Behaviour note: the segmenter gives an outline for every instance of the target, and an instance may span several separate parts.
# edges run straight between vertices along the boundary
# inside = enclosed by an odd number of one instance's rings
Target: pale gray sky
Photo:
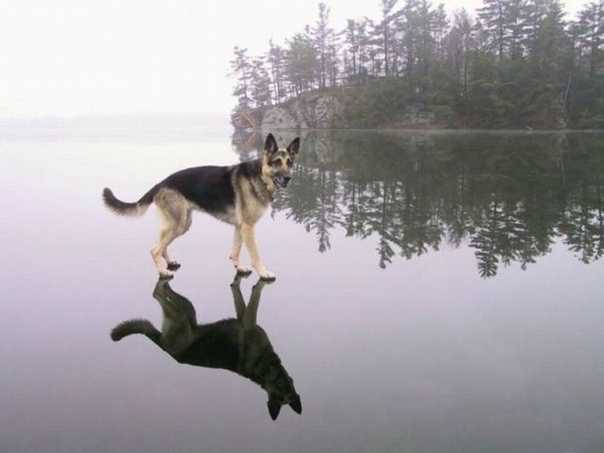
[[[0,117],[59,116],[156,112],[206,112],[229,113],[235,102],[231,95],[234,81],[227,77],[234,46],[247,47],[251,55],[266,52],[270,38],[279,44],[316,20],[319,2],[310,0],[258,0],[251,2],[236,0],[188,0],[174,1],[152,0],[0,0]],[[324,0],[331,9],[331,21],[334,28],[341,29],[348,18],[378,17],[379,1]],[[482,4],[480,0],[445,2],[449,10],[464,6],[471,11]],[[586,2],[580,0],[564,2],[573,12]]]

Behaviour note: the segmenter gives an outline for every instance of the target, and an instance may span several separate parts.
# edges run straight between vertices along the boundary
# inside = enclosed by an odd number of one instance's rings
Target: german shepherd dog
[[[249,379],[261,386],[268,394],[268,410],[271,418],[275,421],[283,405],[287,404],[299,415],[302,411],[301,400],[294,387],[293,381],[282,364],[279,356],[275,353],[266,333],[256,322],[261,293],[268,281],[260,279],[253,288],[249,303],[246,305],[240,289],[241,274],[237,273],[231,287],[237,317],[208,324],[197,324],[195,308],[189,300],[171,289],[167,280],[160,277],[154,289],[153,296],[161,305],[163,313],[163,323],[161,332],[156,329],[151,322],[145,319],[135,319],[122,322],[111,331],[111,338],[115,341],[136,333],[145,335],[178,362],[203,367],[226,369]]]
[[[255,239],[254,226],[266,211],[276,192],[281,188],[286,188],[290,180],[293,164],[298,154],[300,139],[296,138],[285,148],[278,147],[275,138],[269,133],[266,139],[262,156],[255,160],[230,166],[204,166],[185,169],[172,174],[152,188],[136,202],[124,202],[118,199],[108,187],[103,190],[103,199],[107,207],[119,215],[132,216],[140,216],[145,213],[150,204],[155,203],[163,222],[159,237],[151,252],[154,263],[161,277],[172,278],[174,272],[181,264],[170,256],[167,249],[173,240],[187,232],[192,224],[192,210],[201,210],[235,227],[234,241],[230,258],[238,273],[249,274],[252,270],[241,263],[239,255],[244,242],[251,257],[252,265],[261,278],[270,280],[275,278],[274,274],[266,269],[261,259]]]

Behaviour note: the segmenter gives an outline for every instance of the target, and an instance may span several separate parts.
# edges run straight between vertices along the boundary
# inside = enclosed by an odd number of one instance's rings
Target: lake
[[[229,371],[180,364],[141,334],[111,342],[110,329],[125,320],[144,317],[161,330],[163,311],[152,295],[158,279],[149,254],[160,224],[153,211],[138,219],[116,217],[103,206],[100,193],[107,185],[123,200],[134,201],[166,175],[181,168],[205,164],[229,165],[257,156],[264,137],[232,133],[226,120],[186,116],[0,121],[0,186],[2,190],[2,243],[0,325],[2,331],[0,393],[0,451],[8,453],[169,452],[600,452],[604,451],[604,299],[602,291],[604,235],[604,133],[342,131],[302,133],[300,156],[290,186],[277,195],[272,211],[257,224],[257,239],[266,266],[278,276],[262,293],[256,317],[295,384],[303,409],[300,416],[285,405],[275,422],[268,416],[266,392],[252,381]],[[189,233],[175,241],[170,250],[183,265],[169,285],[194,305],[200,324],[236,316],[230,286],[235,274],[228,259],[233,229],[198,212]],[[246,300],[258,277],[254,274],[240,283]],[[280,143],[294,139],[294,132],[275,133]]]

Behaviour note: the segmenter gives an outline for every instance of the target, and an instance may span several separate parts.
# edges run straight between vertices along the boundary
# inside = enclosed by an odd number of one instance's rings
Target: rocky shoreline
[[[231,115],[231,123],[236,131],[255,130],[297,130],[350,128],[344,114],[344,107],[340,98],[333,94],[315,93],[305,93],[294,99],[281,104],[267,107],[247,110],[238,110]],[[406,129],[428,129],[448,127],[438,122],[433,111],[416,104],[410,104],[402,108],[394,122],[395,128]]]

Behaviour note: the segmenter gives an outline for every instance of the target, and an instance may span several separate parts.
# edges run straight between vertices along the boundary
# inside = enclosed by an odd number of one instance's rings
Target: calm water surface
[[[303,135],[300,159],[292,185],[278,196],[272,212],[258,224],[257,236],[266,266],[277,274],[277,281],[264,289],[257,316],[301,396],[302,415],[285,406],[274,423],[268,415],[265,391],[251,381],[228,371],[179,364],[141,334],[113,343],[108,334],[115,325],[130,318],[146,318],[161,329],[162,313],[152,295],[157,279],[149,254],[159,226],[153,211],[136,220],[111,215],[101,204],[101,188],[109,185],[122,199],[135,200],[163,176],[183,167],[204,164],[230,164],[255,156],[263,138],[254,136],[231,137],[227,123],[210,127],[194,118],[126,120],[11,122],[0,123],[0,176],[2,224],[1,302],[0,452],[352,452],[604,452],[604,297],[602,292],[604,228],[604,136],[599,134],[347,132]],[[236,315],[229,285],[235,276],[228,260],[232,229],[198,213],[189,233],[174,243],[172,252],[183,264],[170,286],[194,304],[199,322],[208,323]],[[253,274],[240,285],[246,298],[257,279]],[[292,140],[294,133],[281,133],[278,141]]]

